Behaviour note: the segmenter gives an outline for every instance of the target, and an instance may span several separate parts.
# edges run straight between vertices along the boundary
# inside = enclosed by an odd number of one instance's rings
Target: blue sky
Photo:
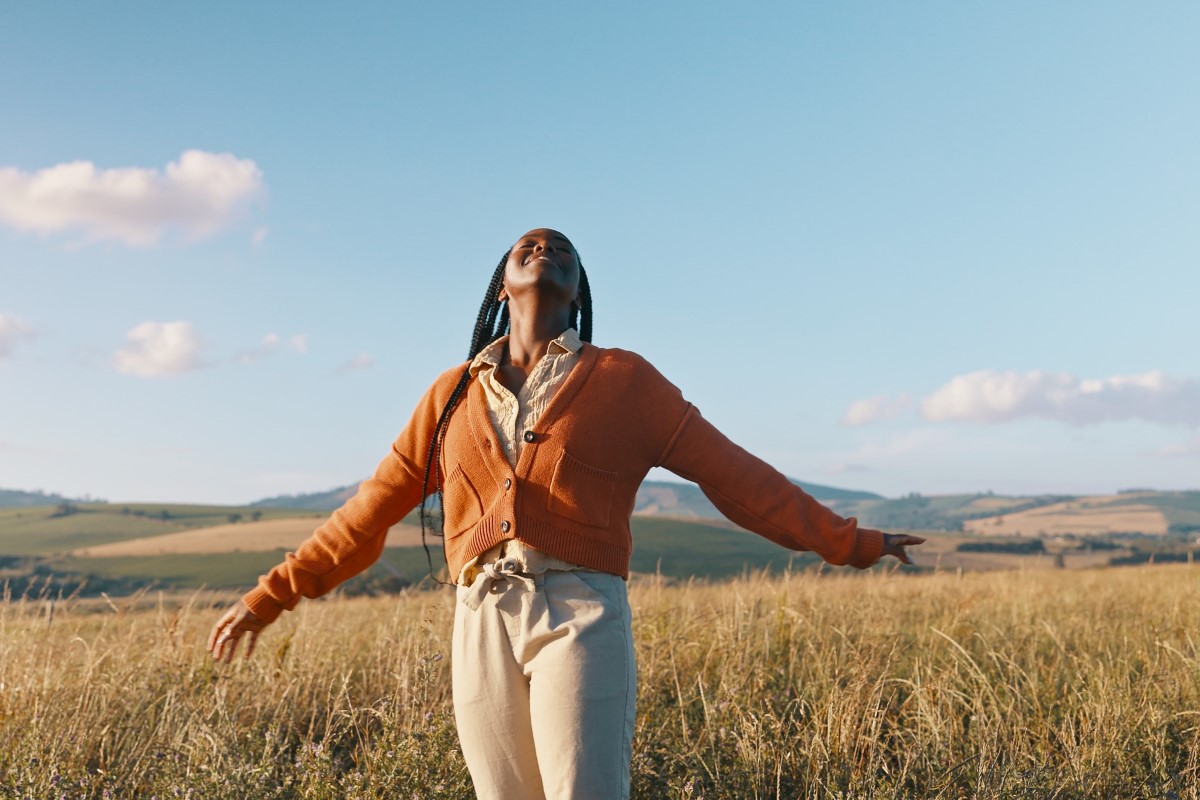
[[[494,263],[523,230],[546,225],[568,233],[589,270],[595,301],[595,343],[642,352],[733,439],[798,479],[881,492],[1105,492],[1137,486],[1200,489],[1200,53],[1200,6],[1190,3],[833,3],[728,4],[698,2],[653,4],[27,4],[0,12],[0,486],[124,500],[237,502],[346,484],[371,472],[433,376],[464,357],[477,307]]]

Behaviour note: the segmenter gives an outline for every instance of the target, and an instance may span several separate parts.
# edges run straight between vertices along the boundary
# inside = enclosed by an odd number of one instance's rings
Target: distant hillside
[[[888,530],[895,529],[961,531],[967,521],[1016,513],[1076,499],[1072,496],[1058,495],[1026,496],[1003,496],[986,493],[957,495],[924,495],[913,493],[900,498],[868,500],[832,501],[826,503],[840,515],[857,517],[863,525]]]
[[[635,514],[645,515],[708,519],[724,519],[696,484],[661,481],[645,481],[639,489],[635,502]],[[357,483],[323,492],[293,495],[284,495],[263,499],[250,504],[251,507],[315,510],[331,510],[338,507],[356,491]],[[882,495],[791,480],[821,502],[884,501]]]
[[[253,508],[280,508],[304,510],[332,510],[339,507],[354,494],[358,487],[357,483],[321,492],[305,494],[283,495],[262,499],[249,504]]]
[[[131,593],[148,587],[246,587],[309,536],[327,515],[327,509],[65,502],[40,506],[0,508],[0,577],[14,593],[44,590],[53,576],[54,590],[70,592],[83,583],[87,593]],[[920,567],[986,569],[1062,565],[1073,568],[1195,558],[1200,529],[1200,492],[1135,492],[1067,499],[1048,497],[1005,497],[990,494],[823,500],[843,514],[857,516],[863,524],[884,529],[934,531],[914,555]],[[813,553],[794,553],[736,528],[731,522],[698,517],[698,513],[713,513],[696,486],[648,481],[639,500],[642,510],[632,521],[635,544],[632,569],[674,577],[723,577],[743,571],[815,564],[819,559]],[[389,533],[386,557],[348,592],[389,590],[421,580],[428,568],[415,513]],[[1037,550],[1015,554],[1010,546],[1019,535]],[[347,487],[325,494],[325,503],[334,503],[354,489]],[[441,543],[436,536],[429,541],[437,569]],[[316,502],[316,496],[283,498],[292,503]],[[965,529],[962,533],[937,533],[955,524]]]
[[[24,507],[53,505],[67,501],[69,499],[57,494],[48,494],[42,491],[29,492],[25,491],[8,489],[0,489],[0,507]]]

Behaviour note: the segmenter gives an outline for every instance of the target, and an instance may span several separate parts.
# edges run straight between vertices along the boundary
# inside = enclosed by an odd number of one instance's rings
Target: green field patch
[[[79,576],[94,576],[105,579],[123,579],[139,588],[150,585],[162,588],[192,588],[202,586],[217,588],[252,587],[258,577],[283,561],[284,551],[269,552],[240,552],[217,554],[178,554],[98,558],[67,557],[53,560],[50,564],[55,573]]]
[[[632,522],[634,550],[630,569],[636,572],[661,574],[675,578],[700,577],[724,578],[738,575],[748,570],[755,571],[766,569],[783,570],[790,564],[799,567],[819,562],[820,558],[814,554],[789,550],[757,535],[716,525],[654,517],[633,517]]]
[[[258,577],[284,561],[285,550],[256,552],[237,552],[214,554],[172,554],[147,556],[85,557],[67,556],[42,562],[41,572],[61,576],[67,585],[77,584],[81,578],[97,578],[103,583],[118,581],[125,587],[135,591],[146,586],[162,588],[253,588]],[[386,548],[380,560],[361,575],[351,579],[346,585],[359,581],[379,583],[389,578],[399,578],[401,583],[389,582],[393,586],[417,583],[428,575],[428,567],[424,551],[418,547]],[[431,551],[435,568],[439,571],[443,564],[438,542],[431,542]]]
[[[1200,491],[1189,491],[1187,492],[1164,492],[1145,497],[1125,499],[1116,502],[1123,504],[1146,504],[1159,509],[1167,520],[1170,532],[1184,534],[1200,534]]]
[[[234,506],[207,506],[160,504],[123,504],[82,503],[70,505],[66,514],[61,506],[49,506],[0,509],[0,555],[46,555],[110,543],[169,534],[184,530],[227,524],[234,518],[238,521],[264,520],[281,518],[314,517],[314,526],[328,514],[284,509],[258,509]]]

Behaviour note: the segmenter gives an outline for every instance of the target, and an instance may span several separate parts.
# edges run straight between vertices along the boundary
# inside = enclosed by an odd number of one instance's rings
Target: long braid
[[[581,261],[579,261],[579,287],[580,309],[572,309],[570,317],[570,325],[578,331],[582,341],[592,342],[592,302],[589,282]]]
[[[506,264],[511,253],[511,248],[499,261],[483,299],[477,318],[467,358],[468,364],[464,369],[436,424],[429,448],[424,472],[420,510],[422,545],[426,555],[430,576],[439,583],[450,585],[434,576],[431,554],[426,541],[426,525],[428,517],[426,506],[431,471],[438,496],[439,516],[439,530],[432,532],[444,540],[445,509],[440,470],[440,454],[447,424],[469,381],[469,363],[488,345],[509,331],[510,321],[508,306],[499,300],[499,293],[503,283]],[[581,340],[592,342],[592,301],[589,283],[581,261],[579,261],[579,308],[571,311],[570,326],[578,330]]]
[[[472,359],[485,347],[507,331],[507,306],[498,299],[499,293],[503,285],[505,267],[511,252],[511,248],[501,259],[496,268],[482,302],[475,327],[467,359]],[[496,325],[499,317],[502,324]]]
[[[427,558],[430,576],[434,576],[431,554],[426,541],[426,534],[428,515],[426,505],[431,472],[437,489],[439,511],[440,515],[438,529],[433,535],[442,536],[444,548],[444,503],[440,470],[440,454],[447,424],[469,380],[469,363],[467,363],[436,424],[427,455],[422,487],[422,496],[419,513],[423,548]],[[503,283],[505,268],[510,250],[501,259],[495,270],[479,310],[467,360],[469,362],[487,345],[508,331],[508,314],[507,305],[500,302],[498,295]],[[435,577],[438,583],[446,583]]]

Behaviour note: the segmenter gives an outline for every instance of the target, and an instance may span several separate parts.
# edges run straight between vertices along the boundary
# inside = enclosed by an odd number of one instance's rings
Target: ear
[[[572,299],[570,305],[573,310],[580,311],[582,307],[581,298],[577,295],[576,297]]]
[[[508,300],[508,296],[506,286],[502,286],[498,294],[497,299],[498,302],[504,302]]]

